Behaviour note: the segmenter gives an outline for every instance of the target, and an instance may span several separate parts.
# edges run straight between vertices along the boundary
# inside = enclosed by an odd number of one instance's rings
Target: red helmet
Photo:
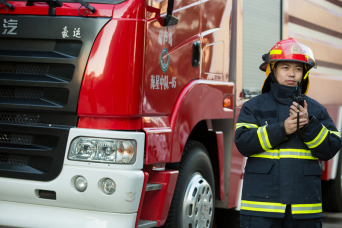
[[[312,67],[317,68],[317,65],[312,52],[310,48],[305,45],[301,44],[294,39],[293,38],[289,38],[289,39],[279,41],[276,45],[273,46],[269,53],[263,55],[264,64],[263,62],[259,67],[261,71],[266,71],[267,65],[269,63],[274,63],[278,61],[290,61],[299,62],[303,63],[307,65],[307,70],[310,70]]]
[[[292,38],[280,41],[273,46],[269,53],[263,55],[262,57],[264,61],[260,66],[259,69],[266,72],[266,78],[262,87],[261,93],[264,93],[270,90],[270,84],[269,86],[270,79],[269,74],[273,68],[276,62],[281,61],[301,62],[301,63],[305,64],[303,78],[302,82],[303,86],[302,86],[304,94],[308,93],[309,84],[309,80],[308,75],[309,71],[312,67],[317,68],[317,65],[315,60],[311,49],[305,45],[301,44]]]

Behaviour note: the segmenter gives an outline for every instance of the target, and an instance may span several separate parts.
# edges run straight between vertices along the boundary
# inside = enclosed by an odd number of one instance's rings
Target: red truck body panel
[[[233,118],[233,109],[223,110],[223,98],[226,96],[234,96],[233,95],[234,87],[233,83],[202,80],[194,80],[184,89],[180,95],[180,99],[177,102],[171,117],[171,126],[173,134],[173,141],[171,158],[171,162],[180,162],[182,152],[186,142],[193,128],[199,121],[207,119],[214,119]],[[232,98],[231,104],[233,108],[233,97]]]
[[[242,185],[241,185],[243,177],[245,162],[246,158],[241,155],[236,146],[234,142],[232,148],[231,164],[230,175],[230,179],[228,201],[228,208],[232,208],[237,207],[237,206]],[[241,108],[242,107],[237,107],[235,108],[234,129],[241,109]],[[235,130],[233,136],[234,138],[235,136]]]
[[[48,15],[49,6],[44,2],[37,2],[33,3],[33,6],[26,6],[26,1],[7,1],[15,7],[15,11],[8,10],[7,8],[3,7],[0,8],[0,14],[26,15]],[[84,17],[112,17],[114,8],[115,5],[109,4],[92,4],[91,5],[96,8],[95,14],[90,12],[86,8],[82,7],[79,11],[80,14],[84,14]],[[66,3],[64,2],[62,7],[56,7],[56,16],[79,16],[77,11],[80,7],[80,3]]]
[[[168,214],[172,199],[173,194],[177,181],[178,174],[178,170],[153,171],[149,170],[149,183],[162,184],[162,187],[160,191],[149,191],[145,193],[145,198],[143,203],[143,207],[141,213],[140,219],[147,220],[158,221],[158,226],[162,226],[165,222]]]
[[[144,36],[145,25],[143,21],[120,19],[112,19],[100,32],[93,46],[84,75],[79,99],[78,116],[103,117],[136,117],[141,116],[142,85],[143,71],[142,61],[143,57],[143,51],[144,39],[140,38]]]

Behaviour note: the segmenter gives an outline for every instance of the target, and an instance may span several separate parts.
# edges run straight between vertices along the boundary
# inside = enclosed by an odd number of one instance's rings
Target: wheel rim
[[[211,223],[214,208],[213,207],[213,195],[211,187],[207,181],[203,177],[200,173],[194,173],[190,180],[188,185],[186,191],[183,203],[182,213],[183,217],[183,228],[209,228]]]

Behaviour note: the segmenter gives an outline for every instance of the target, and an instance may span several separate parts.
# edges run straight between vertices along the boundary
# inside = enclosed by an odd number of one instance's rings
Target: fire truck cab
[[[234,82],[229,80],[230,44],[233,0],[212,0],[208,1],[186,0],[93,0],[89,2],[69,0],[38,0],[18,1],[2,1],[0,20],[3,25],[0,37],[0,225],[24,227],[152,227],[167,224],[173,227],[213,227],[215,207],[228,208],[228,198],[232,138],[234,121]],[[239,185],[235,185],[235,194],[229,196],[235,198],[238,194]]]

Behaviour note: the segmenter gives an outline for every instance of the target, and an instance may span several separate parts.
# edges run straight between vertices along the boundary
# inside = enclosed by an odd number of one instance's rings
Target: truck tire
[[[212,228],[213,224],[215,207],[215,187],[213,171],[209,157],[205,147],[200,143],[196,141],[189,141],[184,148],[182,158],[180,162],[176,164],[171,164],[167,166],[169,168],[178,169],[179,173],[176,186],[167,219],[163,227],[168,228]]]
[[[324,181],[322,182],[323,202],[323,209],[324,211],[335,212],[342,212],[342,161],[341,154],[340,154],[338,159],[339,159],[336,176],[337,177],[333,180],[328,181]]]

